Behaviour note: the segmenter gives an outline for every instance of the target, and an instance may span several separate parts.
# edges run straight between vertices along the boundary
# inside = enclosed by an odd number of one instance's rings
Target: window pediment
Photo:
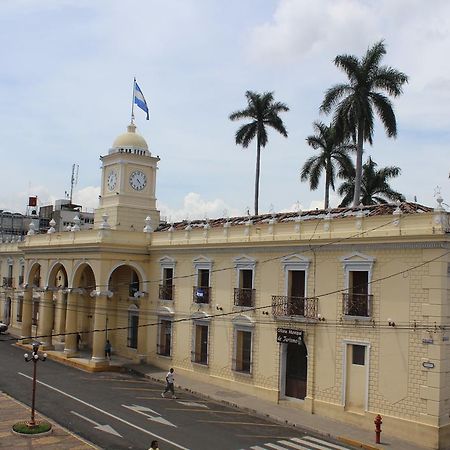
[[[377,258],[370,256],[357,252],[351,254],[343,257],[340,259],[343,264],[344,269],[349,270],[370,270]]]
[[[290,255],[286,257],[285,257],[281,260],[282,264],[285,269],[294,270],[307,270],[310,264],[310,259],[303,256],[299,254],[294,254],[296,255]]]
[[[198,269],[210,269],[211,271],[212,265],[213,263],[211,259],[208,258],[203,256],[199,256],[199,257],[193,259],[193,263],[195,268]]]
[[[161,267],[168,268],[174,268],[176,263],[175,259],[172,258],[168,256],[163,256],[163,257],[159,259],[159,264],[160,262]]]
[[[256,260],[248,256],[244,255],[239,257],[238,257],[233,260],[235,267],[239,269],[254,269],[254,268],[256,264]]]

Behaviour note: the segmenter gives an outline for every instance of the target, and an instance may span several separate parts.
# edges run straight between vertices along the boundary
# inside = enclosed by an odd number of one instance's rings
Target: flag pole
[[[134,108],[135,90],[136,79],[134,76],[133,82],[132,99],[131,119],[131,124],[134,124]]]

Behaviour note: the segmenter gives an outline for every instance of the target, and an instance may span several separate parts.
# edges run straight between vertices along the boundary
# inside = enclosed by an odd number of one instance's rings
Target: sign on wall
[[[290,329],[282,328],[277,328],[277,342],[282,343],[289,343],[301,345],[303,342],[303,330]]]

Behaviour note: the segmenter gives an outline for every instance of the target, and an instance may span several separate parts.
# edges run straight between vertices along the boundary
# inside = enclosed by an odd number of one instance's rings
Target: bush
[[[14,424],[12,428],[15,432],[23,434],[35,434],[44,433],[50,431],[52,427],[50,423],[46,422],[36,422],[36,424],[34,427],[30,427],[28,423],[26,422],[19,422],[15,424]]]

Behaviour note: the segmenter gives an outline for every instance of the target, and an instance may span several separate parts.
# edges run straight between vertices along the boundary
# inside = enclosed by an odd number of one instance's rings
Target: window
[[[357,365],[365,365],[365,354],[366,346],[362,345],[354,345],[356,344],[352,345],[352,364]]]
[[[256,261],[248,257],[244,256],[234,260],[237,271],[237,286],[234,291],[234,302],[235,306],[246,307],[253,307],[255,303],[254,274],[256,263]]]
[[[172,332],[172,319],[160,319],[159,324],[159,332],[157,348],[157,354],[165,356],[171,356]]]
[[[162,269],[161,276],[162,283],[159,286],[159,300],[174,300],[174,287],[173,283],[175,262],[172,258],[166,256],[160,259],[161,269]]]
[[[20,269],[19,282],[19,286],[21,286],[25,283],[24,282],[25,266],[22,264],[21,263]]]
[[[373,266],[375,259],[358,253],[356,253],[342,259],[344,264],[345,278],[345,286],[346,292],[343,293],[343,316],[363,318],[369,318],[372,316],[373,296],[370,292]]]
[[[130,348],[137,349],[138,339],[138,333],[139,313],[139,309],[135,305],[131,305],[128,311],[128,321],[127,346]]]
[[[191,360],[196,363],[203,364],[208,364],[208,340],[209,328],[208,324],[200,322],[194,322],[194,327],[193,331],[194,335],[193,344],[192,356]]]
[[[3,318],[3,322],[7,325],[11,324],[10,323],[11,317],[11,298],[9,297],[7,297],[4,304]]]
[[[18,297],[17,300],[16,322],[22,322],[23,308],[23,297]]]
[[[240,372],[251,373],[252,359],[252,330],[235,329],[235,349],[234,370]]]
[[[201,304],[209,304],[211,301],[211,293],[210,282],[212,266],[212,261],[209,259],[202,256],[193,260],[194,265],[196,272],[196,283],[193,287],[193,302]]]
[[[33,299],[32,308],[32,325],[36,326],[38,325],[39,315],[39,299]]]
[[[133,269],[131,276],[131,281],[129,285],[129,297],[134,297],[135,293],[137,293],[139,290],[139,279],[137,274]]]

